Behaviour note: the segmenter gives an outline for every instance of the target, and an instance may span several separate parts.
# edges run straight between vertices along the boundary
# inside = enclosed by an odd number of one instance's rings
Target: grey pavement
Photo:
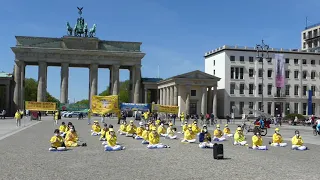
[[[53,133],[54,127],[52,121],[46,120],[19,133],[15,134],[0,141],[0,161],[5,163],[0,163],[0,179],[17,179],[21,180],[26,179],[40,180],[47,179],[63,180],[68,179],[93,179],[97,180],[102,179],[201,179],[274,179],[318,179],[313,167],[317,167],[319,165],[317,157],[320,153],[319,146],[312,144],[306,144],[311,149],[307,151],[294,151],[287,147],[283,148],[277,147],[272,147],[267,151],[263,151],[249,150],[245,147],[233,146],[231,140],[224,142],[224,155],[227,160],[213,160],[212,149],[202,149],[198,148],[198,144],[183,144],[176,140],[171,140],[161,139],[162,143],[170,145],[171,149],[160,149],[148,150],[141,142],[128,137],[118,136],[118,141],[126,146],[126,150],[115,152],[104,152],[101,143],[97,137],[90,136],[90,126],[88,126],[86,120],[65,119],[66,122],[70,121],[74,123],[82,141],[87,141],[88,147],[77,147],[65,152],[48,152],[49,145],[49,140]],[[114,125],[115,129],[118,129],[117,120],[108,120],[107,123]],[[310,143],[306,140],[308,132],[302,132],[305,142]],[[231,130],[235,131],[236,125],[230,125]],[[291,138],[291,130],[288,130],[288,138]],[[251,134],[247,139],[251,144]],[[264,143],[267,144],[268,138],[265,138]],[[283,136],[287,136],[283,130]]]

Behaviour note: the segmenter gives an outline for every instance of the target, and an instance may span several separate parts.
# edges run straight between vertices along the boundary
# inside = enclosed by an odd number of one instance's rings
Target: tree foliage
[[[26,78],[25,81],[25,101],[37,101],[37,95],[38,83],[35,79],[31,78]],[[50,93],[46,92],[47,102],[55,102],[59,103],[59,100],[52,96]]]

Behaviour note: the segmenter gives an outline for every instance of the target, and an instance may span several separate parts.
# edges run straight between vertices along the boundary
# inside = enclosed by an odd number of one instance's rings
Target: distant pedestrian
[[[21,115],[20,110],[17,110],[16,114],[15,112],[16,126],[19,127],[21,126]]]

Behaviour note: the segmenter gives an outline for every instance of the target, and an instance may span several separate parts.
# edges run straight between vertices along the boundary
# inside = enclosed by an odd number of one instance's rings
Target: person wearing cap
[[[287,146],[287,143],[285,143],[284,144],[283,139],[280,133],[279,134],[280,129],[278,128],[276,128],[272,138],[272,143],[269,144],[272,146],[278,146],[283,147]]]
[[[149,133],[150,133],[149,129],[150,129],[148,124],[146,124],[145,127],[144,131],[142,133],[142,137],[143,139],[142,144],[149,144]]]
[[[59,125],[59,130],[62,137],[65,137],[66,133],[68,130],[67,125],[66,127],[65,122],[62,122],[60,126]]]
[[[173,123],[169,123],[169,127],[167,128],[166,137],[168,139],[176,139],[177,137],[175,134],[176,128],[173,127]]]
[[[161,123],[159,127],[157,129],[158,134],[162,137],[166,137],[167,136],[166,132],[166,128],[165,128],[163,123]]]
[[[136,130],[136,131],[135,135],[136,133],[135,139],[140,140],[144,139],[142,138],[142,134],[144,130],[144,123],[143,122],[139,122],[139,126]]]
[[[154,127],[150,130],[152,130],[149,134],[149,145],[146,147],[149,149],[156,149],[167,148],[171,148],[167,145],[163,145],[161,142],[160,144],[160,137],[158,133],[157,134],[157,129],[158,128]]]
[[[136,126],[134,125],[134,121],[132,120],[131,119],[129,124],[126,128],[126,137],[133,137],[134,133],[135,135],[136,130]]]
[[[234,135],[234,145],[239,145],[243,146],[247,145],[247,141],[244,140],[246,139],[244,135],[241,127],[238,127]]]
[[[189,123],[188,128],[184,133],[184,137],[181,142],[192,143],[196,142],[196,135],[192,130],[192,125],[190,124]]]
[[[122,121],[122,122],[118,131],[119,134],[121,135],[125,135],[127,133],[126,130],[127,126],[127,122],[126,121]]]
[[[258,130],[253,137],[252,135],[252,140],[253,146],[252,144],[252,149],[261,150],[268,150],[267,146],[263,146],[263,140],[261,135]]]
[[[97,136],[101,134],[101,128],[98,121],[94,121],[94,124],[92,126],[91,135],[93,136]]]
[[[185,115],[183,111],[180,115],[181,125],[182,126],[183,126],[185,119]],[[186,121],[186,123],[187,123],[187,122]]]
[[[217,123],[216,128],[214,131],[213,136],[214,134],[213,141],[225,141],[226,139],[227,138],[223,137],[223,133],[220,129],[220,125],[218,124]]]
[[[193,121],[192,127],[192,131],[196,134],[197,134],[201,132],[201,130],[197,125],[197,121]]]
[[[81,146],[78,142],[79,138],[78,139],[78,135],[74,127],[74,125],[73,127],[71,124],[70,129],[67,133],[66,135],[65,142],[66,147],[72,147],[83,146],[87,146],[87,144],[86,143],[82,143]]]
[[[52,136],[50,140],[51,146],[49,149],[49,151],[62,151],[66,150],[66,147],[65,146],[63,137],[60,136],[60,131],[59,129],[55,129],[54,132],[54,136]]]
[[[118,144],[117,142],[117,138],[116,133],[115,133],[113,128],[110,128],[107,137],[106,135],[107,140],[106,145],[104,147],[105,151],[115,151],[124,150],[125,148],[125,147]]]
[[[186,121],[184,121],[184,125],[182,127],[182,131],[178,133],[184,134],[185,132],[186,130],[187,132],[188,126],[188,122]]]
[[[101,129],[101,135],[99,139],[101,141],[105,141],[106,139],[106,137],[108,133],[107,134],[108,130],[108,126],[105,122],[104,127],[105,128]]]
[[[298,130],[297,131],[296,129],[295,134],[292,138],[292,150],[307,150],[308,148],[302,144],[304,144],[304,142]]]
[[[159,120],[158,118],[155,122],[155,126],[158,127],[160,126],[161,122],[160,118]]]
[[[228,124],[225,124],[225,128],[223,130],[224,136],[227,137],[232,137],[233,135],[231,132],[230,127],[229,129]]]
[[[200,134],[199,137],[199,143],[200,141],[199,147],[202,148],[213,148],[213,143],[210,141],[212,141],[211,134],[208,132],[207,128],[208,127],[204,124]]]
[[[157,127],[155,124],[155,121],[150,121],[149,124],[149,128],[150,130],[154,127],[158,128]]]

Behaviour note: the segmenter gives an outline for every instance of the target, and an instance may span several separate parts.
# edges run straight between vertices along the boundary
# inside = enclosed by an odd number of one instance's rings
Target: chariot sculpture
[[[78,11],[79,9],[78,13],[80,16],[77,20],[77,22],[74,27],[74,28],[71,27],[69,22],[67,22],[67,34],[68,36],[83,37],[95,37],[96,33],[96,24],[93,24],[93,27],[89,29],[87,24],[82,16],[82,13],[83,7],[77,7]]]

